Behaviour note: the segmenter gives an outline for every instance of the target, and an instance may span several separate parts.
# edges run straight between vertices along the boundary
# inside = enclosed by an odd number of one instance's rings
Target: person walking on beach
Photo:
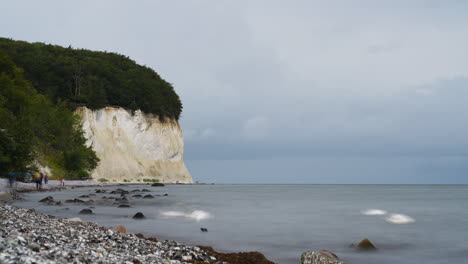
[[[42,189],[42,186],[44,178],[44,175],[41,171],[40,176],[40,189]]]
[[[36,172],[34,176],[35,181],[36,185],[36,190],[39,190],[40,189],[41,181],[41,177],[39,172]]]
[[[27,172],[23,174],[25,175],[24,176],[25,182],[31,182],[31,173]]]
[[[47,184],[48,184],[48,180],[49,176],[48,174],[45,174],[44,179],[44,183]]]
[[[62,186],[66,185],[65,184],[64,180],[62,177],[60,184]]]
[[[12,189],[14,184],[16,180],[17,173],[15,172],[10,172],[9,171],[8,176],[9,187]]]

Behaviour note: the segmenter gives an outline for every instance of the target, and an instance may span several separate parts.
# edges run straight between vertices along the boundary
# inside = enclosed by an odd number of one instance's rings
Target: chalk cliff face
[[[183,161],[183,149],[184,145],[182,131],[177,121],[173,120],[162,122],[155,116],[138,111],[132,113],[122,108],[107,107],[99,110],[91,110],[85,107],[80,107],[75,111],[80,115],[82,125],[88,146],[92,146],[100,160],[98,167],[92,173],[92,178],[97,179],[105,178],[111,181],[122,182],[126,180],[132,182],[141,182],[145,179],[157,179],[161,182],[167,182],[192,183],[192,178]]]

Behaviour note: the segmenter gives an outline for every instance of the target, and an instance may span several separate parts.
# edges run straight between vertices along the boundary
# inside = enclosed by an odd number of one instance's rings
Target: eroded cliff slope
[[[119,182],[127,181],[134,182],[142,182],[147,179],[157,179],[161,182],[184,183],[192,183],[192,178],[183,161],[183,151],[184,145],[182,132],[177,120],[162,122],[155,116],[138,111],[132,113],[122,108],[106,107],[99,110],[91,110],[85,107],[80,107],[75,111],[81,116],[81,123],[87,140],[87,144],[92,146],[100,159],[99,165],[92,173],[92,177],[98,180],[102,178]]]

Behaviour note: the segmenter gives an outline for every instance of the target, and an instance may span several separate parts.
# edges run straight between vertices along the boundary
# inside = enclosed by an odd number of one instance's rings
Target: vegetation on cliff
[[[120,106],[132,110],[140,109],[145,112],[158,115],[162,121],[166,117],[179,120],[182,109],[182,104],[172,85],[164,80],[151,68],[137,64],[127,57],[114,53],[93,51],[81,49],[68,48],[40,43],[31,43],[3,38],[0,38],[0,49],[7,53],[16,65],[24,70],[25,77],[39,93],[45,95],[54,103],[62,101],[67,101],[72,109],[79,105],[84,105],[92,109],[96,109],[108,105]]]
[[[0,174],[10,171],[17,171],[22,172],[35,169],[35,161],[45,161],[54,171],[55,177],[80,178],[88,176],[91,170],[97,166],[98,159],[94,151],[85,145],[85,139],[79,123],[78,117],[74,115],[67,103],[58,98],[54,103],[46,96],[37,92],[26,78],[22,69],[16,66],[6,53],[0,49]],[[47,71],[41,74],[47,75]]]

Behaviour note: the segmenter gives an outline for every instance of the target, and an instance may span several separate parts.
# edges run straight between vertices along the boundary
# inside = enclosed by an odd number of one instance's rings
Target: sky
[[[41,42],[125,54],[140,64],[150,66],[174,86],[184,105],[181,123],[185,138],[185,161],[195,180],[202,182],[232,183],[381,183],[468,184],[468,28],[468,1],[392,0],[317,1],[241,0],[147,0],[51,1],[0,0],[2,11],[0,18],[0,36],[33,42]]]

